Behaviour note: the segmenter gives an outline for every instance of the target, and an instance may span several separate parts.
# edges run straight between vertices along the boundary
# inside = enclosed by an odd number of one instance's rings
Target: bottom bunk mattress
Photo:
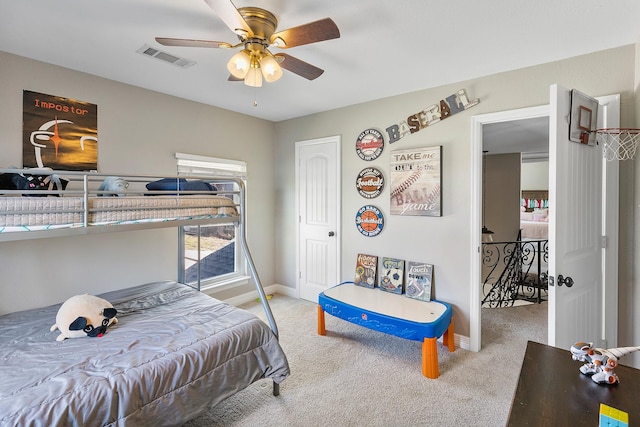
[[[272,331],[253,314],[216,300],[187,286],[173,282],[158,282],[106,293],[100,296],[113,304],[117,311],[118,322],[99,338],[76,338],[56,341],[59,331],[50,332],[60,305],[8,314],[0,317],[0,376],[2,383],[0,390],[0,425],[44,425],[48,426],[69,425],[178,425],[197,416],[206,409],[263,378],[270,378],[278,384],[289,375],[289,366],[285,355]]]

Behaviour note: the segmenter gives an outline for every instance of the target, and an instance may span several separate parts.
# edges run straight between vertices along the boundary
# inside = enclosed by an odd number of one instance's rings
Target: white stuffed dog
[[[117,311],[109,302],[103,299],[92,295],[85,294],[71,297],[64,302],[59,309],[56,318],[56,323],[49,328],[52,331],[59,329],[61,333],[55,340],[62,341],[67,338],[90,337],[101,337],[106,331],[109,326],[118,322],[116,317]]]

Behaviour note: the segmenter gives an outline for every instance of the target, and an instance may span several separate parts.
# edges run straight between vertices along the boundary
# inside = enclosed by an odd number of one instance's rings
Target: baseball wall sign
[[[417,132],[440,122],[452,116],[468,109],[478,104],[481,100],[477,99],[469,100],[464,89],[457,90],[457,92],[422,110],[409,116],[404,120],[397,124],[392,125],[386,128],[389,140],[389,144],[393,144],[403,137]]]
[[[375,129],[367,129],[360,133],[356,142],[356,154],[362,159],[366,161],[374,160],[380,156],[384,147],[384,139],[382,133]]]
[[[384,188],[384,177],[382,173],[378,168],[370,167],[362,170],[358,175],[356,182],[356,187],[360,195],[368,199],[371,199],[379,196]]]

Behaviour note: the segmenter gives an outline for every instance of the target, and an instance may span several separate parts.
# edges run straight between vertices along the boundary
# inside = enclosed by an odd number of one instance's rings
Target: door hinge
[[[606,234],[605,236],[601,236],[601,242],[602,248],[607,248],[608,244],[608,240]]]

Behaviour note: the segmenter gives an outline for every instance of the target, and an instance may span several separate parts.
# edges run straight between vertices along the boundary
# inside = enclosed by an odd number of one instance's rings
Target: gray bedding
[[[118,311],[118,324],[111,326],[105,335],[99,338],[77,338],[56,342],[58,331],[50,332],[49,328],[54,322],[59,305],[0,316],[0,426],[117,425],[147,426],[178,425],[197,416],[208,407],[219,402],[261,378],[270,378],[278,384],[290,374],[287,359],[271,330],[253,314],[218,301],[184,285],[173,282],[159,282],[99,295],[112,303]]]

